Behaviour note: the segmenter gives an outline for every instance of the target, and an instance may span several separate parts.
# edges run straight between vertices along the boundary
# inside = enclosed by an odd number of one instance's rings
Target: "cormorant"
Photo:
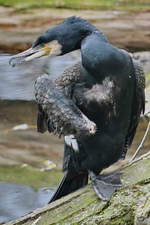
[[[85,20],[77,17],[70,17],[58,25],[48,30],[35,41],[30,49],[11,58],[10,63],[12,65],[19,63],[27,62],[45,55],[56,56],[65,54],[77,49],[81,49],[81,62],[64,71],[61,77],[53,80],[46,75],[38,78],[35,84],[35,90],[36,100],[39,107],[37,127],[41,133],[48,129],[51,132],[57,133],[65,135],[64,153],[63,168],[65,174],[51,201],[55,200],[87,184],[88,180],[88,175],[90,172],[91,181],[98,196],[104,200],[110,199],[111,195],[120,184],[120,174],[111,174],[99,175],[100,172],[121,158],[125,157],[127,151],[131,144],[134,137],[141,113],[144,109],[145,103],[144,86],[145,82],[142,68],[130,55],[127,51],[117,48],[110,43],[101,31]]]

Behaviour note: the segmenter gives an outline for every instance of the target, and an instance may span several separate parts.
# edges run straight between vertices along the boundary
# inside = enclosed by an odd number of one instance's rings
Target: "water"
[[[5,222],[19,218],[24,215],[31,212],[36,209],[42,207],[48,203],[54,193],[54,191],[49,189],[40,188],[37,192],[32,189],[32,188],[25,185],[11,184],[3,182],[0,182],[0,223]]]
[[[34,83],[36,78],[45,72],[50,74],[51,75],[55,75],[59,76],[64,70],[64,69],[70,65],[75,63],[80,60],[80,54],[77,50],[73,53],[69,53],[64,56],[55,57],[55,58],[44,57],[35,61],[29,62],[15,67],[11,67],[9,64],[9,60],[11,56],[12,55],[5,54],[1,54],[0,57],[0,98],[2,99],[13,100],[33,100],[34,98]]]

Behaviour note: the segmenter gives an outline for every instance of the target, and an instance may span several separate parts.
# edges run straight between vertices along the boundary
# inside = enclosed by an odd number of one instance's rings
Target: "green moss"
[[[0,0],[0,5],[13,7],[17,9],[34,8],[49,8],[47,7],[54,8],[62,8],[81,9],[98,9],[96,10],[105,9],[114,9],[133,10],[145,10],[150,9],[150,2],[147,0],[121,0],[123,1],[117,0],[81,0],[83,1],[77,0],[43,0],[37,0],[39,1],[33,0],[21,0],[23,1],[17,0]]]
[[[129,166],[129,164],[124,170],[124,172],[122,176],[122,184],[125,185],[134,185],[138,183],[145,182],[149,181],[150,177],[149,171],[150,169],[150,157],[148,153],[147,152],[147,157],[145,160],[144,156],[137,160],[138,161],[139,159],[138,166],[137,165],[136,161],[132,163],[133,164]],[[131,167],[132,169],[132,174],[131,171]]]
[[[55,186],[57,186],[62,176],[62,172],[59,170],[53,169],[49,171],[46,171],[42,172],[38,170],[28,167],[23,168],[18,166],[1,166],[0,169],[0,181],[2,181],[12,183],[29,185],[36,190],[37,189],[40,187]]]
[[[150,73],[148,73],[145,75],[146,79],[146,87],[149,88],[150,88]]]

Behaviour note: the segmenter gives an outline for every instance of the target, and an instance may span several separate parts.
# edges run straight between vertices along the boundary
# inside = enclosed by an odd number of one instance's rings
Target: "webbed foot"
[[[94,172],[90,171],[90,175],[91,181],[95,191],[100,199],[104,200],[105,201],[109,201],[112,195],[118,188],[122,186],[120,176],[121,178],[121,173],[115,173],[99,175],[96,175]]]

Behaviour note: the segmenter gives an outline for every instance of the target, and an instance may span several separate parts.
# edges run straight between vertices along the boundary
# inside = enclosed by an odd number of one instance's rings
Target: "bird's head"
[[[31,48],[23,52],[13,56],[10,60],[10,65],[14,66],[19,63],[30,61],[34,59],[39,58],[43,56],[56,56],[65,54],[72,51],[80,48],[82,40],[88,35],[97,30],[97,28],[87,22],[87,21],[77,17],[69,17],[69,18],[65,20],[60,24],[46,31],[46,32],[36,39]]]

